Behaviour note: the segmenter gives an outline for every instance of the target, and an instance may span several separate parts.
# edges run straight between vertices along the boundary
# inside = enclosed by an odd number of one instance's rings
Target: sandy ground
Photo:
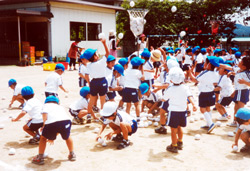
[[[86,124],[78,126],[74,125],[71,132],[74,142],[75,152],[78,158],[74,163],[67,160],[68,151],[65,143],[59,135],[53,146],[48,145],[46,151],[49,157],[45,161],[45,165],[39,166],[32,164],[30,159],[38,153],[38,145],[28,145],[29,138],[25,137],[25,133],[22,128],[28,118],[28,114],[18,122],[11,122],[9,115],[17,116],[21,110],[16,108],[20,105],[17,102],[13,104],[14,109],[3,111],[7,108],[13,92],[8,86],[8,79],[15,78],[18,83],[33,86],[35,93],[35,97],[44,102],[45,97],[43,93],[44,89],[44,83],[46,76],[51,72],[43,71],[41,66],[24,67],[8,66],[1,66],[0,71],[1,75],[0,86],[0,124],[4,124],[4,129],[0,129],[0,170],[82,170],[177,170],[249,170],[250,154],[233,153],[231,146],[235,138],[227,136],[228,131],[232,131],[235,129],[226,126],[226,122],[223,122],[221,127],[216,128],[209,136],[205,130],[201,130],[200,126],[204,125],[204,121],[199,119],[201,114],[198,111],[191,116],[199,118],[193,123],[188,123],[186,128],[184,128],[184,149],[177,154],[173,154],[166,151],[166,146],[171,143],[170,131],[165,135],[159,135],[154,133],[155,126],[151,126],[147,128],[139,128],[137,132],[130,138],[132,145],[126,149],[120,150],[116,150],[117,143],[109,141],[107,147],[101,147],[95,140],[96,134],[92,131],[97,127],[101,126],[97,123]],[[63,76],[64,87],[70,91],[68,99],[60,89],[59,94],[61,103],[67,111],[70,104],[79,98],[79,92],[77,71],[66,71]],[[190,84],[191,89],[195,97],[196,104],[197,102],[197,88]],[[9,148],[16,148],[16,154],[12,156],[8,155]],[[198,141],[194,139],[194,134],[201,134],[201,139]],[[231,116],[233,113],[233,103],[228,109]],[[219,116],[218,112],[213,112],[213,119]],[[239,147],[244,145],[240,140]],[[105,133],[110,132],[108,128]],[[2,100],[3,96],[7,100]]]

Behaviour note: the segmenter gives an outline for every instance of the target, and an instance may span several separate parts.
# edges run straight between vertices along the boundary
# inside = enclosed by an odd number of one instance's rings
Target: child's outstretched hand
[[[197,111],[197,108],[194,104],[193,109],[194,112]]]
[[[100,40],[104,45],[106,43],[106,39],[104,38],[100,39]]]
[[[110,133],[105,136],[105,137],[107,140],[111,140],[111,139],[113,135],[113,133],[111,131]]]

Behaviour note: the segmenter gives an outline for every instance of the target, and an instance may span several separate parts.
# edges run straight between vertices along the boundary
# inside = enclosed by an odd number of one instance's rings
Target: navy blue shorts
[[[122,98],[123,94],[123,90],[125,89],[120,90],[122,91],[118,91],[118,93]]]
[[[69,138],[70,134],[71,126],[71,121],[69,120],[65,120],[67,121],[60,121],[49,124],[47,124],[45,125],[43,130],[42,132],[42,136],[43,136],[47,139],[51,140],[55,140],[58,132],[59,134],[60,132],[62,139],[67,140]]]
[[[80,77],[79,78],[79,87],[82,87],[87,86],[87,82],[84,78]]]
[[[99,96],[103,96],[107,93],[108,89],[108,85],[107,81],[105,77],[102,78],[92,79],[90,83],[90,94],[93,96],[97,96],[99,93]]]
[[[160,109],[161,108],[167,112],[168,114],[169,101],[169,100],[166,101],[161,103]]]
[[[237,90],[235,91],[235,95],[233,99],[234,102],[238,102],[239,101],[244,103],[245,105],[249,100],[249,89],[245,89],[241,90]]]
[[[159,68],[161,66],[161,62],[159,61],[155,61],[157,62],[153,62],[154,69],[155,68]]]
[[[232,97],[223,97],[217,102],[223,106],[229,106],[233,99]]]
[[[117,96],[116,95],[115,91],[111,92],[108,92],[106,95],[106,100],[108,101],[113,99]]]
[[[138,90],[133,88],[127,88],[123,89],[123,94],[122,101],[126,103],[131,103],[131,102],[135,103],[139,101],[138,92]]]
[[[78,115],[80,111],[81,110],[75,110],[69,109],[70,114],[74,117],[78,116]]]
[[[58,94],[57,93],[45,92],[46,99],[48,96],[54,96],[58,98]]]
[[[152,85],[154,84],[154,79],[150,79],[152,80],[147,80],[141,81],[141,85],[143,83],[147,83],[151,89],[153,89]]]
[[[191,68],[190,64],[187,64],[183,65],[183,69],[182,67],[183,71],[186,71],[190,69]]]
[[[200,72],[204,70],[203,68],[203,64],[201,63],[202,64],[197,64],[196,67],[195,72]]]
[[[37,132],[39,131],[37,130],[43,126],[43,122],[39,123],[31,123],[32,121],[32,119],[28,121],[26,125],[27,125],[32,131]]]
[[[131,125],[132,131],[133,132],[129,132],[128,135],[130,135],[130,136],[136,132],[138,127],[137,124],[138,123],[134,120],[132,122],[134,123]]]
[[[215,105],[215,96],[214,91],[212,92],[201,92],[199,95],[199,107],[203,107],[202,108],[211,106]]]
[[[160,100],[159,102],[155,102],[152,100],[145,100],[146,102],[151,104],[154,105],[156,103],[157,103],[157,107],[159,107],[163,104],[162,103]]]
[[[170,111],[169,110],[167,121],[167,125],[171,127],[172,128],[178,128],[178,126],[185,127],[186,127],[186,123],[187,111],[180,112]]]
[[[182,61],[180,61],[178,62],[181,69],[183,68],[183,66]]]

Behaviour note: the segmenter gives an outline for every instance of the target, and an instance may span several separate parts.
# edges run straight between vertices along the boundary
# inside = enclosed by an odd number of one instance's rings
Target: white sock
[[[206,121],[209,127],[213,124],[211,123],[213,123],[209,113],[207,112],[205,112],[204,115]]]
[[[212,115],[211,111],[209,112],[208,112],[212,120]]]

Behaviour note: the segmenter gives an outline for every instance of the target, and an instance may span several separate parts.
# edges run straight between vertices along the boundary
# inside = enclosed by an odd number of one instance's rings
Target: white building
[[[72,42],[78,37],[82,40],[79,44],[80,47],[98,49],[98,54],[104,54],[104,49],[98,38],[98,34],[103,31],[108,37],[108,33],[111,29],[115,30],[116,26],[116,12],[119,10],[123,10],[123,8],[115,6],[96,3],[86,1],[76,0],[13,0],[11,1],[0,1],[0,59],[4,59],[0,63],[12,63],[16,64],[28,51],[28,42],[31,46],[35,46],[35,51],[44,51],[46,56],[59,57],[66,56]]]

